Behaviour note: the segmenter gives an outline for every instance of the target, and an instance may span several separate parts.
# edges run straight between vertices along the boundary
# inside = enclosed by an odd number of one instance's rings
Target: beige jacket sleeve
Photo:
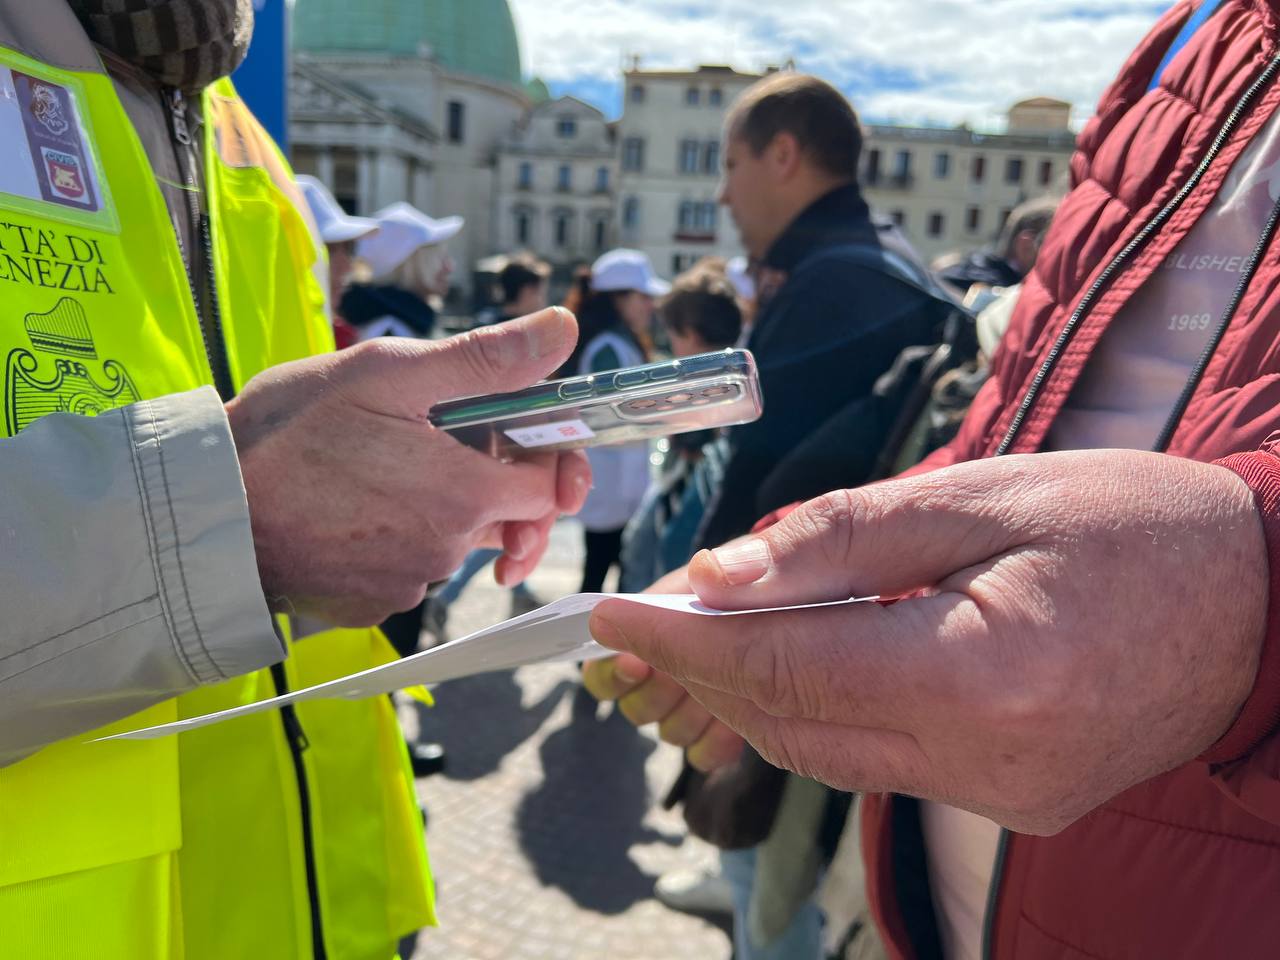
[[[93,418],[52,414],[0,444],[0,719],[0,765],[11,763],[54,741],[80,734],[190,689],[261,668],[284,658],[259,582],[244,489],[227,420],[215,390],[206,388],[131,405]]]

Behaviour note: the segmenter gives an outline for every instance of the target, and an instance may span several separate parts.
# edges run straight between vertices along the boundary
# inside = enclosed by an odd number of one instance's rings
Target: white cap
[[[300,175],[296,179],[315,220],[322,239],[327,244],[340,243],[358,239],[372,233],[378,229],[378,224],[373,219],[351,216],[345,213],[325,186],[316,178],[306,175]]]
[[[756,295],[755,284],[748,270],[748,262],[746,257],[740,255],[732,258],[726,263],[726,274],[737,295],[744,301],[753,301]]]
[[[386,276],[411,256],[418,248],[444,242],[457,234],[465,224],[463,218],[454,216],[436,220],[405,202],[396,202],[374,214],[379,232],[360,240],[356,254],[367,262],[376,277]]]
[[[643,252],[630,249],[616,249],[606,253],[596,260],[591,269],[591,285],[593,290],[603,292],[636,290],[655,297],[666,295],[672,287],[656,275],[649,259]]]

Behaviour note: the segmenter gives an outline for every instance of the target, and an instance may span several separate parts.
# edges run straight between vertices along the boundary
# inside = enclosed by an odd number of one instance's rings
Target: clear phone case
[[[764,406],[754,359],[749,351],[731,349],[585,376],[543,383],[516,392],[463,399],[437,405],[430,411],[430,422],[467,445],[505,460],[526,452],[542,452],[627,443],[687,432],[750,422],[760,417]]]

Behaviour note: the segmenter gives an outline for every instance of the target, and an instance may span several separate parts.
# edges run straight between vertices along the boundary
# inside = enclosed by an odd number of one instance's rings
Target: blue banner
[[[269,133],[287,154],[288,150],[288,67],[289,59],[288,14],[286,0],[254,0],[255,18],[254,34],[245,60],[232,76],[240,95]]]

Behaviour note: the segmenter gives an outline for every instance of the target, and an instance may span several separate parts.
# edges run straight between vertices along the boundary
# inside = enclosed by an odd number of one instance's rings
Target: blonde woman
[[[463,218],[454,216],[436,220],[406,203],[398,201],[375,214],[378,232],[359,241],[356,253],[371,280],[351,284],[343,298],[340,312],[347,321],[358,329],[360,340],[383,336],[429,337],[434,328],[436,319],[435,301],[447,294],[454,263],[445,244],[463,228]]]

